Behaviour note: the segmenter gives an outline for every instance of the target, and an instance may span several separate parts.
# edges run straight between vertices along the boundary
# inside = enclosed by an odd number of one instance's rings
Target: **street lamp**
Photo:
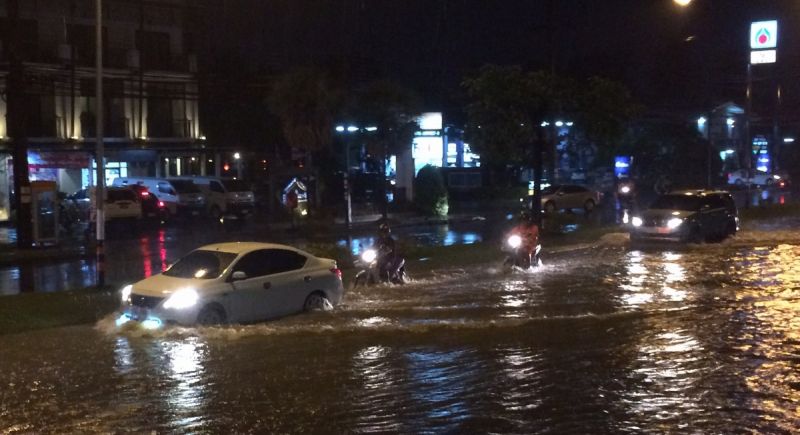
[[[241,156],[239,152],[235,152],[233,156],[237,166],[237,179],[242,179],[242,171],[241,160]]]
[[[681,7],[685,7],[689,6],[692,2],[694,0],[673,0],[675,4],[676,4]]]

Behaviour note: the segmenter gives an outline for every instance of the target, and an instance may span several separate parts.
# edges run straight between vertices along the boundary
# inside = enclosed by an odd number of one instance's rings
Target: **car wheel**
[[[218,220],[222,218],[222,212],[220,208],[218,206],[214,205],[211,209],[210,211],[211,215],[214,220]]]
[[[199,313],[197,317],[197,324],[205,326],[218,325],[226,323],[226,317],[225,312],[223,308],[217,304],[209,304],[202,309]]]
[[[735,235],[737,231],[736,227],[736,223],[733,221],[729,221],[726,227],[725,237],[731,236]]]
[[[703,235],[699,227],[696,226],[691,228],[684,240],[685,242],[698,244],[703,241]]]
[[[304,311],[308,312],[311,311],[326,311],[331,309],[332,305],[326,296],[320,291],[315,292],[310,294],[306,299],[304,305]]]
[[[555,203],[552,201],[547,201],[549,202],[545,203],[544,209],[546,213],[554,213],[556,209]]]
[[[588,199],[584,204],[584,210],[588,213],[592,212],[595,207],[595,203],[592,199]]]

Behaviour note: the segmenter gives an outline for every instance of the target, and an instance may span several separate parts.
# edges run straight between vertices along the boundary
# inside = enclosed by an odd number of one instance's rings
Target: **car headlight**
[[[667,223],[667,227],[670,229],[674,229],[678,227],[683,223],[683,219],[679,218],[671,218]]]
[[[643,221],[640,217],[636,216],[631,219],[631,222],[634,227],[638,227],[642,226],[643,222]]]
[[[132,285],[127,285],[121,289],[121,299],[123,303],[128,303],[132,292]]]
[[[368,249],[362,253],[361,258],[364,262],[368,263],[372,263],[377,258],[377,254],[375,250],[371,249]]]
[[[193,306],[198,302],[199,297],[195,289],[191,288],[187,288],[176,291],[164,302],[164,309],[185,309]]]
[[[515,249],[521,246],[522,242],[522,238],[518,235],[512,235],[508,238],[507,242],[510,247]]]

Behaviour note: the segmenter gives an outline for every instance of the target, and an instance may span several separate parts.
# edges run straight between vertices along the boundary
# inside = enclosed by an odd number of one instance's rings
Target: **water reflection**
[[[646,253],[636,250],[628,253],[625,260],[625,276],[620,280],[619,287],[622,292],[621,299],[624,305],[640,308],[648,304],[661,301],[678,302],[684,301],[688,294],[686,290],[680,287],[686,287],[686,270],[684,264],[683,254],[669,251],[661,253]]]
[[[359,432],[398,432],[401,428],[398,413],[402,398],[399,393],[399,380],[391,365],[392,361],[391,349],[383,346],[371,346],[360,349],[353,357],[353,369],[356,382],[361,386],[352,405],[357,411]]]
[[[475,244],[483,241],[484,237],[480,232],[471,230],[460,230],[452,229],[447,225],[440,225],[421,229],[412,228],[395,236],[407,243],[430,246],[449,246],[465,244]],[[340,239],[336,242],[338,247],[349,247],[353,255],[358,255],[365,250],[373,246],[376,240],[374,236],[352,236],[347,239]]]
[[[447,432],[457,430],[461,422],[471,416],[467,392],[472,390],[471,378],[477,375],[467,360],[467,353],[463,351],[441,351],[430,349],[424,349],[407,353],[406,358],[408,362],[408,379],[413,399],[421,409],[425,409],[425,416],[414,425],[422,431],[434,430],[438,432]]]

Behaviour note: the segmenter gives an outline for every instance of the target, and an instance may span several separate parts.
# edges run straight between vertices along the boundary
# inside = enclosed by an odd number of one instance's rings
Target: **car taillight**
[[[335,267],[330,269],[330,272],[336,275],[338,279],[342,280],[342,272],[340,268]]]
[[[165,207],[165,205],[163,201],[158,201],[158,207],[163,208]]]

